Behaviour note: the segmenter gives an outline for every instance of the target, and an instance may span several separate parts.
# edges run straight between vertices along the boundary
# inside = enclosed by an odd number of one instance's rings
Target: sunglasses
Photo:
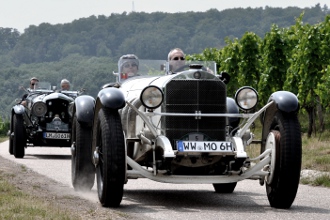
[[[185,58],[183,57],[175,57],[171,60],[185,60]]]
[[[34,86],[36,84],[33,83],[30,85]]]
[[[137,64],[133,63],[131,64],[125,64],[124,67],[126,68],[133,67],[137,67]]]

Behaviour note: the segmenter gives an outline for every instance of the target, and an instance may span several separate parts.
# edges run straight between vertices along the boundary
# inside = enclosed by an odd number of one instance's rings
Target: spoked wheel
[[[271,164],[267,167],[270,173],[265,180],[268,199],[272,207],[285,209],[290,208],[296,196],[299,184],[301,165],[302,148],[300,127],[298,119],[296,114],[290,114],[279,111],[277,111],[273,120],[270,125],[269,133],[266,142],[266,149],[272,149],[271,158]]]
[[[23,158],[25,154],[25,149],[27,140],[26,137],[26,132],[24,126],[23,116],[21,115],[14,114],[13,117],[13,128],[14,134],[12,138],[13,138],[12,147],[13,145],[13,153],[16,159],[17,158]]]
[[[81,125],[77,120],[76,114],[74,115],[72,127],[72,135],[71,150],[72,154],[71,163],[71,168],[72,184],[75,190],[80,190],[82,191],[89,190],[93,187],[95,179],[95,167],[92,162],[92,148],[91,150],[92,142],[92,129],[93,128]]]
[[[117,207],[120,205],[123,195],[123,189],[125,180],[126,168],[124,137],[120,117],[117,110],[105,109],[101,109],[98,114],[97,124],[94,128],[96,133],[96,151],[98,155],[98,163],[96,168],[97,178],[97,186],[99,199],[103,207]]]
[[[227,183],[213,184],[213,186],[215,190],[216,193],[232,193],[234,190],[237,184],[237,182],[232,182],[234,183]]]

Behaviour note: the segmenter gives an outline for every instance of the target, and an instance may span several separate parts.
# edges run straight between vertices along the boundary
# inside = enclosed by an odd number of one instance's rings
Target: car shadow
[[[24,156],[29,156],[34,157],[40,159],[46,159],[61,160],[71,160],[71,155],[50,155],[34,154],[27,154]]]

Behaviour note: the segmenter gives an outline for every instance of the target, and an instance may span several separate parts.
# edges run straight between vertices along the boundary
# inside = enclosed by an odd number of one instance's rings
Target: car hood
[[[55,92],[56,93],[47,94],[49,95],[45,94],[41,95],[36,97],[36,98],[33,99],[33,102],[41,101],[45,102],[49,100],[60,99],[65,100],[69,102],[73,102],[74,100],[74,99],[65,95],[64,94]]]

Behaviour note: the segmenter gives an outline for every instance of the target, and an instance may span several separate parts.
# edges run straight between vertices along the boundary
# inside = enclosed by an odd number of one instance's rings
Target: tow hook
[[[93,154],[93,160],[95,167],[98,165],[99,161],[99,148],[98,145],[95,149],[94,153]]]
[[[71,154],[74,155],[75,155],[75,142],[73,142],[71,146]]]

